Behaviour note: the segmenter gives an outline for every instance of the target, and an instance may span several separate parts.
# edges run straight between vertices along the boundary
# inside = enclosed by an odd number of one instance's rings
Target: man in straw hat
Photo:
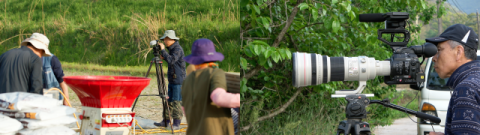
[[[160,39],[164,41],[165,45],[162,43],[158,43],[161,48],[161,58],[165,60],[168,64],[168,71],[167,75],[168,79],[168,103],[170,107],[171,112],[171,116],[173,119],[173,126],[174,130],[178,130],[183,116],[183,113],[181,109],[182,100],[181,91],[181,85],[186,75],[186,70],[185,72],[186,65],[184,59],[183,61],[184,52],[178,41],[180,39],[175,36],[175,32],[172,30],[166,30],[164,34]],[[165,127],[169,126],[170,120],[169,112],[165,112],[163,117],[163,121],[159,123],[153,123],[157,126],[161,126]],[[165,49],[166,48],[170,51],[167,53]],[[163,111],[167,111],[165,107]]]
[[[187,77],[183,83],[182,88],[183,105],[188,123],[187,135],[196,134],[202,135],[213,134],[234,135],[234,127],[232,119],[231,108],[238,108],[240,105],[240,94],[227,93],[225,73],[222,69],[218,68],[218,65],[214,62],[223,60],[224,56],[220,53],[216,52],[213,42],[208,39],[198,39],[193,43],[192,50],[192,54],[184,58],[185,61],[195,66],[195,71],[192,71]]]
[[[4,53],[0,56],[0,93],[15,92],[27,92],[34,93],[43,94],[42,67],[42,56],[51,56],[49,49],[48,51],[49,39],[45,35],[38,33],[33,33],[30,38],[25,39],[21,44],[21,48],[12,49]]]

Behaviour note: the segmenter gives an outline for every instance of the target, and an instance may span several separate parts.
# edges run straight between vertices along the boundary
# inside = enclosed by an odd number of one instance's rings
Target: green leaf
[[[347,12],[350,12],[351,10],[351,5],[347,3],[346,4],[346,8]]]
[[[322,5],[322,16],[325,16],[327,12],[327,9],[326,11],[327,7],[328,6]]]
[[[286,54],[288,59],[291,59],[292,58],[292,54],[289,49],[286,49]]]
[[[247,60],[245,58],[241,57],[240,58],[240,64],[243,69],[247,69]]]
[[[268,46],[270,45],[265,42],[260,40],[255,40],[250,43],[252,44],[263,45]]]
[[[312,8],[311,11],[311,12],[313,16],[314,21],[316,21],[318,17],[318,13],[317,9]]]
[[[352,11],[350,13],[349,11],[350,20],[353,21],[356,17],[355,13]]]
[[[260,10],[258,6],[257,5],[253,5],[253,7],[257,14],[260,14]]]
[[[268,47],[267,50],[264,52],[265,58],[269,58],[271,54],[272,51],[271,50],[270,51]]]
[[[249,50],[251,51],[253,55],[257,55],[255,51],[255,46],[257,45],[253,45],[253,44],[249,46]]]
[[[269,19],[270,18],[262,17],[262,23],[265,29],[269,29],[270,28]]]
[[[334,20],[332,24],[332,28],[335,34],[336,33],[337,33],[340,28],[340,22],[339,24],[338,20]]]
[[[425,9],[426,7],[425,2],[422,0],[420,0],[422,7],[422,9]]]
[[[259,55],[259,63],[258,64],[262,66],[266,66],[265,65],[267,59],[263,56],[265,55]]]
[[[272,58],[276,64],[277,62],[278,64],[278,60],[279,61],[281,56],[280,56],[279,52],[275,51],[276,52],[272,53]]]
[[[264,79],[265,81],[269,81],[271,79],[267,76],[265,76]]]
[[[248,57],[252,57],[253,56],[252,52],[249,48],[245,48],[245,53]]]
[[[284,48],[280,49],[279,48],[279,52],[282,59],[286,59],[287,55],[286,54],[286,49],[282,49]]]
[[[271,68],[273,67],[273,65],[270,59],[269,60],[268,58],[267,63],[270,69]]]
[[[241,93],[245,93],[247,90],[247,85],[246,87],[247,79],[246,78],[242,78],[241,82],[241,86],[240,91]]]
[[[303,10],[307,8],[308,8],[308,4],[304,3],[302,3],[297,6],[301,9],[299,10]]]
[[[259,46],[259,56],[260,54],[265,52],[265,46]]]
[[[339,1],[337,0],[332,0],[332,3],[331,4],[333,5],[337,3]]]
[[[256,55],[260,55],[259,46],[260,45],[254,45],[254,51]]]

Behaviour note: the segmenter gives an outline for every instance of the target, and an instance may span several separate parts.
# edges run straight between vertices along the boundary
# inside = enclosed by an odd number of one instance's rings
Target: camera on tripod
[[[159,40],[152,40],[150,43],[151,47],[152,45],[153,51],[154,56],[158,56],[160,52],[161,48],[160,45],[158,45]]]
[[[361,94],[366,85],[367,80],[373,79],[377,76],[385,76],[385,84],[417,84],[424,81],[424,73],[420,70],[421,64],[418,57],[432,57],[437,53],[437,49],[435,45],[427,42],[423,45],[407,47],[410,37],[410,33],[405,28],[409,14],[401,12],[392,12],[383,14],[360,14],[359,18],[361,22],[385,22],[385,29],[378,29],[378,39],[390,46],[393,52],[392,57],[384,61],[380,61],[365,56],[351,57],[330,57],[323,55],[312,53],[295,52],[292,56],[293,62],[293,86],[298,87],[316,85],[333,81],[359,81],[359,85],[356,90],[344,90],[336,91],[331,97],[345,97],[347,104],[345,111],[347,120],[340,121],[337,130],[337,134],[371,135],[369,123],[361,121],[367,117],[366,106],[370,104],[375,103],[407,113],[415,115],[417,117],[431,121],[439,124],[441,120],[437,117],[398,106],[390,103],[388,99],[384,100],[370,100],[366,97],[372,97],[374,94]],[[397,39],[404,39],[400,41]]]
[[[382,41],[391,47],[393,52],[392,57],[384,61],[377,60],[365,56],[351,57],[330,57],[323,55],[313,53],[293,52],[293,86],[298,87],[316,85],[333,81],[359,81],[359,85],[356,90],[346,90],[338,91],[331,97],[343,97],[350,94],[360,94],[366,86],[366,81],[373,79],[377,76],[385,76],[385,84],[414,84],[424,82],[424,73],[420,71],[421,64],[418,57],[429,57],[433,56],[437,53],[437,49],[435,45],[427,42],[423,45],[407,47],[410,37],[409,31],[405,29],[406,21],[409,17],[408,13],[400,12],[392,12],[383,14],[360,14],[359,18],[361,22],[385,22],[385,29],[378,29],[378,39]],[[398,39],[404,39],[399,42]]]

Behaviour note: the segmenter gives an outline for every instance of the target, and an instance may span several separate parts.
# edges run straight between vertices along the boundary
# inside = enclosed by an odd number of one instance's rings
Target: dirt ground
[[[138,100],[134,110],[136,116],[152,120],[158,122],[162,121],[162,111],[163,113],[161,98],[157,96],[141,96]],[[78,71],[65,69],[64,72],[65,76],[70,76],[93,75],[102,75],[123,76],[132,76],[129,74],[123,74],[103,72],[89,71]],[[141,95],[158,95],[157,84],[156,79],[153,75],[153,77],[148,77],[151,78],[150,84],[142,91]],[[72,107],[76,108],[77,112],[81,112],[82,111],[81,107],[81,103],[79,99],[73,91],[69,88],[69,94],[70,100]],[[182,124],[187,123],[185,116],[182,119]],[[181,125],[180,128],[187,127],[187,125]],[[184,133],[174,133],[180,135],[186,134]],[[168,81],[166,85],[168,87]],[[167,81],[167,78],[164,79]]]
[[[392,125],[383,127],[379,126],[378,128],[374,129],[373,133],[376,135],[412,135],[417,134],[417,126],[410,118],[406,117],[407,118],[396,119]],[[409,116],[415,120],[417,120],[415,116]]]

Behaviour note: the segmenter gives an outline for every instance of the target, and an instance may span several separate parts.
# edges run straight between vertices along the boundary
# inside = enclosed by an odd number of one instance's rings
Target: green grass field
[[[0,38],[0,53],[19,46],[22,40],[29,37],[34,32],[44,33],[50,40],[50,50],[62,61],[83,64],[89,63],[107,66],[148,66],[150,60],[153,56],[149,42],[162,36],[164,31],[170,29],[175,30],[186,55],[191,54],[191,45],[197,38],[208,38],[214,42],[217,50],[225,55],[225,60],[219,63],[221,68],[228,71],[239,71],[239,51],[236,50],[240,41],[238,36],[240,32],[238,0],[161,0],[71,0],[67,1],[59,0],[0,0]]]

